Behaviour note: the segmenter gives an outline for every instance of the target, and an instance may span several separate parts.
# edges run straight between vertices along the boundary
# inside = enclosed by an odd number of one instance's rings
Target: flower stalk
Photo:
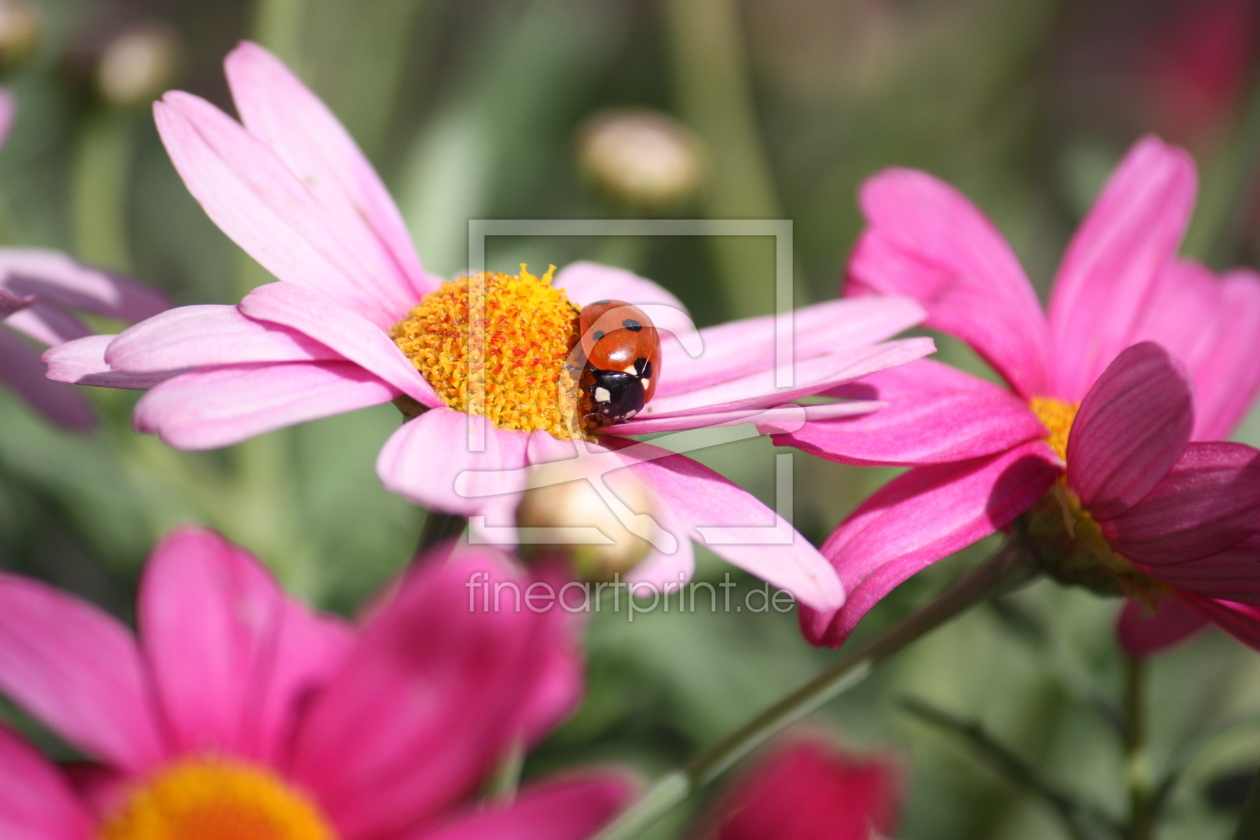
[[[1125,750],[1125,770],[1129,794],[1130,824],[1128,835],[1130,840],[1149,840],[1154,836],[1155,814],[1151,806],[1151,777],[1146,735],[1146,690],[1148,685],[1146,660],[1128,657],[1126,665],[1124,700],[1125,716],[1124,746]]]
[[[595,840],[626,840],[646,829],[689,796],[715,779],[730,767],[784,729],[862,681],[877,665],[979,603],[1029,581],[1040,569],[1022,542],[1012,538],[977,568],[959,580],[929,604],[901,621],[887,632],[840,659],[803,686],[783,698],[723,740],[704,751],[685,767],[666,775],[597,836]]]

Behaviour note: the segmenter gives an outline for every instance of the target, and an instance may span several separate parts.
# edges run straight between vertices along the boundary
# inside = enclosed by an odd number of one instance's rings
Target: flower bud
[[[640,514],[651,511],[652,497],[646,487],[626,469],[616,471],[617,499],[609,503],[590,480],[583,478],[552,483],[539,482],[549,474],[544,470],[533,475],[516,512],[516,521],[522,537],[521,553],[529,559],[538,561],[560,559],[567,563],[576,578],[589,581],[611,580],[617,575],[624,575],[640,563],[653,547],[648,540],[630,530],[615,509],[617,500],[626,505],[620,511],[637,531],[640,523],[648,523],[653,531],[656,525]],[[571,537],[582,537],[584,531],[589,539],[564,539],[565,531]]]
[[[107,103],[121,107],[135,107],[149,104],[171,86],[176,76],[181,59],[182,45],[176,32],[168,25],[158,22],[149,22],[134,26],[116,35],[106,43],[99,56],[94,73],[94,83],[98,94]]]
[[[703,143],[693,132],[669,116],[652,110],[624,108],[599,112],[585,122],[578,135],[579,162],[582,171],[599,188],[621,203],[637,210],[655,212],[670,210],[693,196],[703,180],[705,167]]]
[[[40,42],[42,31],[40,15],[32,5],[24,0],[0,0],[0,70],[10,70],[20,65],[33,55]]]

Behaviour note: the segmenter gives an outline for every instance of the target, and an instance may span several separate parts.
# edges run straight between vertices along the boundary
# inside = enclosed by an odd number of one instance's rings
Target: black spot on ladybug
[[[609,298],[604,300],[597,301],[590,305],[599,306],[611,304],[612,301]]]
[[[594,341],[598,341],[604,337],[606,333],[600,330],[596,330],[592,332],[592,338]]]
[[[637,332],[641,330],[643,326],[639,321],[632,319],[624,319],[622,326],[625,328],[633,332]]]

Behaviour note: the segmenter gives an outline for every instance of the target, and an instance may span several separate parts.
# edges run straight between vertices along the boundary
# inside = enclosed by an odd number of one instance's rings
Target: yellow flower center
[[[554,265],[541,277],[530,274],[522,264],[520,275],[485,273],[450,280],[424,298],[403,320],[391,327],[390,336],[448,406],[462,412],[485,416],[497,429],[548,432],[561,439],[588,437],[593,427],[585,418],[592,408],[577,386],[580,371],[565,368],[579,339],[578,311],[562,290],[550,286]]]
[[[169,767],[132,792],[122,808],[100,828],[99,840],[336,840],[336,834],[313,803],[304,794],[267,771],[246,764],[220,759],[200,759],[181,762]]]
[[[1079,403],[1068,403],[1057,399],[1042,397],[1033,397],[1030,402],[1032,410],[1050,432],[1046,439],[1062,461],[1066,463],[1066,450],[1071,429],[1079,408]]]

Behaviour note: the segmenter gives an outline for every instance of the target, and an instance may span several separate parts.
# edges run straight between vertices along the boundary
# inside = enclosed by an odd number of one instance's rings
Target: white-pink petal
[[[144,373],[136,374],[114,371],[105,360],[105,351],[116,335],[94,335],[56,346],[44,352],[41,361],[47,366],[46,377],[55,382],[141,390],[149,389],[170,378],[170,373]]]

